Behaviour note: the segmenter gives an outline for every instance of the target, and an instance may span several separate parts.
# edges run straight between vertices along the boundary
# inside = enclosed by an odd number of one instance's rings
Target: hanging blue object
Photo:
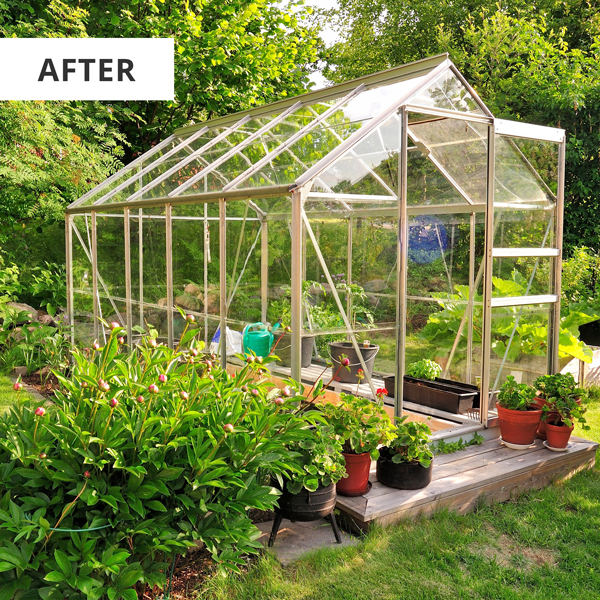
[[[431,216],[419,216],[408,223],[408,258],[413,262],[419,264],[428,264],[433,262],[441,257],[448,247],[448,238],[445,226],[439,219]]]

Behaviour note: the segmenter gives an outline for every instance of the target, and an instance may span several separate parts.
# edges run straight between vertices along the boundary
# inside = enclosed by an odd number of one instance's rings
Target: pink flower
[[[141,395],[139,395],[136,399],[137,402],[139,403],[143,403],[144,401],[144,397]]]
[[[43,417],[44,416],[46,411],[45,408],[40,406],[35,411],[35,415],[39,417]]]
[[[100,348],[100,344],[96,341],[94,341],[93,345],[92,343],[92,348],[95,350],[99,350]]]
[[[47,454],[43,452],[39,454],[39,458],[42,459],[43,459],[47,458]]]
[[[232,424],[228,423],[223,426],[224,431],[227,433],[231,433],[234,431],[234,427]]]
[[[158,379],[161,383],[166,383],[167,381],[167,376],[164,374],[159,374]]]
[[[194,323],[195,321],[195,316],[191,314],[187,314],[186,317],[186,321],[189,323]]]
[[[157,385],[156,384],[152,384],[148,387],[148,391],[153,394],[155,394],[159,392],[159,389]]]
[[[122,345],[125,343],[125,340],[123,336],[119,336],[121,337],[118,337],[118,342],[121,346]]]
[[[282,395],[287,397],[291,396],[291,391],[289,387],[290,386],[287,386],[281,391]]]
[[[113,409],[117,407],[119,403],[118,399],[116,398],[112,398],[109,403],[109,404]]]
[[[17,392],[21,390],[23,388],[23,384],[19,381],[20,382],[16,382],[13,386],[13,390],[17,391]]]
[[[244,384],[241,388],[241,391],[245,393],[249,392],[248,391],[248,387],[245,385]]]
[[[350,361],[349,358],[345,357],[346,358],[342,358],[341,361],[342,366],[346,366],[350,365]]]
[[[283,405],[285,401],[284,400],[283,398],[279,397],[277,397],[274,402],[275,402],[276,405],[279,406]]]
[[[114,321],[110,324],[111,331],[112,330],[116,329],[120,327],[120,324],[118,322]]]
[[[84,478],[88,479],[89,477],[90,479],[91,475],[90,471],[85,471],[83,474]]]
[[[153,348],[155,348],[157,347],[157,343],[155,339],[153,338],[149,338],[148,341],[148,345]]]
[[[259,390],[255,388],[251,390],[251,394],[256,397],[259,396]]]
[[[246,361],[248,364],[252,364],[254,361],[255,360],[253,356],[249,356],[246,359]]]
[[[81,383],[81,387],[83,388],[87,388],[88,387],[88,383],[86,381],[82,381]]]
[[[180,397],[184,400],[188,400],[189,398],[189,394],[185,391],[181,391],[180,393]]]
[[[105,381],[102,379],[101,378],[98,382],[98,386],[101,391],[108,392],[110,388],[109,384]]]
[[[199,351],[195,348],[191,348],[189,351],[190,355],[194,356],[192,357],[197,357],[199,353]]]

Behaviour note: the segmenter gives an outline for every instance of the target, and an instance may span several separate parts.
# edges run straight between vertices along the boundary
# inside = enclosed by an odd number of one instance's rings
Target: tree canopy
[[[600,72],[597,67],[600,56],[600,5],[584,0],[542,0],[533,5],[519,0],[511,0],[500,5],[490,0],[464,0],[459,3],[423,0],[341,0],[337,17],[342,40],[322,55],[327,64],[325,74],[333,81],[342,81],[442,52],[449,52],[452,59],[466,76],[495,115],[500,117],[565,128],[568,136],[566,184],[565,243],[567,248],[584,244],[594,248],[600,248],[600,225],[596,217],[600,196],[600,172],[597,167],[600,156]]]

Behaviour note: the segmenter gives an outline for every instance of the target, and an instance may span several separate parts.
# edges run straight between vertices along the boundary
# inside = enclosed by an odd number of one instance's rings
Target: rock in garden
[[[8,302],[5,306],[10,310],[14,311],[18,313],[20,312],[24,312],[28,313],[29,319],[31,321],[38,321],[37,311],[32,307],[24,303]]]
[[[198,297],[202,292],[201,287],[194,283],[190,283],[186,285],[184,289],[184,293],[187,294]]]
[[[175,302],[176,305],[187,310],[196,311],[200,310],[201,304],[200,300],[195,296],[188,293],[185,293],[176,297]]]
[[[57,324],[53,317],[44,311],[38,309],[37,313],[38,321],[43,325],[48,326],[55,327],[58,325]]]

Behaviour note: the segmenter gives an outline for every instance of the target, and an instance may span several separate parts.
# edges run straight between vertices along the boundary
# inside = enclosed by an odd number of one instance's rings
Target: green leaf
[[[43,578],[47,581],[52,582],[61,582],[66,580],[66,578],[64,574],[60,572],[56,571],[51,571]]]
[[[72,574],[72,568],[71,563],[69,559],[66,554],[57,549],[54,554],[55,559],[58,565],[62,572],[68,579]]]

